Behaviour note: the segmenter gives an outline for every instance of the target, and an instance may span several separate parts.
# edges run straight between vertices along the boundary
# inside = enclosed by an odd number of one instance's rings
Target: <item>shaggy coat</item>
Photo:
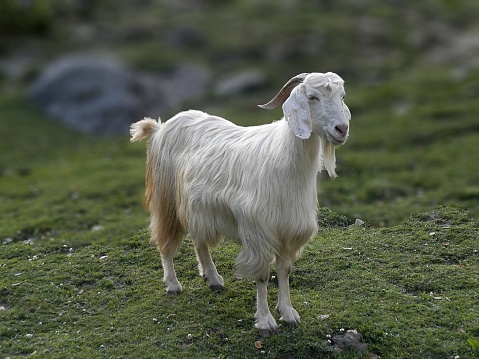
[[[242,246],[236,262],[236,275],[253,278],[258,284],[258,305],[256,326],[263,331],[275,330],[277,326],[269,311],[266,301],[266,284],[268,280],[270,264],[276,260],[280,287],[278,309],[286,322],[299,323],[299,314],[290,306],[288,274],[293,264],[299,257],[304,245],[317,231],[317,190],[316,179],[318,171],[325,168],[331,177],[335,176],[335,162],[334,145],[346,141],[348,134],[349,111],[342,101],[343,82],[336,74],[323,74],[311,74],[292,90],[283,106],[285,118],[267,125],[248,127],[240,127],[222,118],[193,110],[182,112],[164,123],[147,118],[132,125],[132,141],[149,138],[146,172],[146,202],[151,213],[151,238],[157,245],[163,261],[164,279],[168,291],[176,293],[182,291],[173,268],[173,259],[185,234],[189,233],[193,239],[199,263],[200,272],[211,287],[217,289],[223,288],[223,281],[212,262],[208,249],[216,246],[224,238],[237,238]],[[332,125],[329,117],[337,117]],[[331,132],[334,139],[328,138]]]

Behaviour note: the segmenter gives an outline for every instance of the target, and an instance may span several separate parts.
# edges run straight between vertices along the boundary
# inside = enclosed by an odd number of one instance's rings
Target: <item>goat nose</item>
[[[338,133],[342,136],[346,136],[348,132],[348,125],[346,124],[338,124],[340,125],[336,125],[334,129]]]

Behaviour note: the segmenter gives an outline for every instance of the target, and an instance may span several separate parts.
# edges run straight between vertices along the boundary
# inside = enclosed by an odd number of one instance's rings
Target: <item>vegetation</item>
[[[479,257],[477,251],[478,225],[460,209],[453,207],[439,207],[430,212],[416,214],[402,225],[383,229],[356,227],[337,228],[334,222],[309,244],[292,277],[292,295],[296,308],[301,312],[303,321],[297,328],[281,327],[277,335],[261,339],[252,325],[255,299],[253,282],[235,280],[231,273],[238,247],[229,241],[214,252],[218,267],[225,278],[226,289],[220,293],[211,291],[197,274],[195,256],[188,238],[178,257],[177,266],[185,291],[177,297],[167,295],[161,288],[159,255],[148,242],[146,230],[139,231],[121,246],[92,245],[79,248],[64,246],[45,246],[40,240],[11,243],[0,247],[3,274],[0,293],[1,351],[5,356],[58,357],[178,357],[189,357],[201,352],[204,357],[218,358],[233,357],[309,358],[334,356],[328,339],[346,329],[356,329],[362,333],[370,351],[384,358],[450,358],[458,355],[462,358],[474,357],[472,342],[479,336],[479,318],[477,311],[479,280]],[[278,297],[273,272],[270,295],[272,299]],[[352,357],[363,357],[357,353]]]
[[[38,61],[29,63],[22,77],[0,76],[0,326],[0,357],[79,357],[194,357],[326,358],[336,356],[328,339],[344,330],[357,329],[372,352],[383,358],[479,358],[479,251],[478,120],[479,70],[467,61],[467,56],[431,60],[441,42],[442,23],[454,34],[475,29],[476,2],[428,1],[408,7],[399,2],[309,2],[283,1],[274,10],[257,1],[144,2],[115,2],[114,10],[106,0],[87,6],[80,1],[35,3],[22,25],[12,19],[20,13],[15,1],[7,1],[10,21],[0,20],[0,54],[17,55],[16,48],[27,49]],[[41,114],[24,99],[23,92],[42,62],[73,48],[109,50],[134,65],[148,71],[166,72],[179,61],[195,61],[212,66],[219,75],[251,66],[261,68],[272,79],[267,87],[232,99],[210,97],[194,106],[247,125],[269,122],[281,115],[258,110],[255,105],[269,98],[287,77],[303,71],[336,71],[346,79],[347,99],[352,115],[350,140],[337,151],[339,177],[333,181],[320,177],[320,233],[309,243],[292,274],[292,300],[304,320],[297,328],[281,326],[278,334],[261,339],[253,326],[255,295],[253,282],[236,280],[232,272],[238,245],[228,241],[212,253],[227,288],[219,293],[210,291],[199,277],[190,239],[186,239],[176,261],[184,292],[178,297],[168,296],[162,287],[160,257],[148,241],[148,216],[143,206],[145,144],[129,144],[127,135],[114,138],[100,138],[76,134]],[[270,304],[278,297],[273,270],[270,285]],[[342,352],[339,358],[362,358],[363,354]],[[354,226],[356,217],[367,223]]]

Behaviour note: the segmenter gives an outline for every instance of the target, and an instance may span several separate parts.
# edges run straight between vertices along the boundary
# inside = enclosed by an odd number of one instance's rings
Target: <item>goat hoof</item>
[[[256,313],[255,317],[256,322],[254,327],[258,329],[261,336],[266,337],[277,332],[278,328],[278,326],[276,322],[270,313],[266,315],[264,315],[261,317],[257,314]]]
[[[278,331],[275,329],[260,329],[259,332],[260,336],[263,337],[267,337],[271,335],[276,333]]]
[[[181,292],[181,290],[167,290],[167,294],[170,295],[176,296],[180,294]]]
[[[292,326],[295,326],[299,324],[301,320],[299,315],[297,311],[293,308],[291,307],[286,310],[282,312],[282,315],[280,319],[284,324]]]
[[[220,291],[224,289],[224,284],[223,278],[219,275],[208,277],[205,275],[203,275],[203,280],[206,282],[210,289],[217,291]]]
[[[212,290],[216,291],[220,291],[224,290],[224,286],[220,285],[211,285],[208,287]]]
[[[165,281],[166,286],[166,290],[168,294],[173,295],[179,295],[181,292],[182,291],[182,287],[180,283],[178,282],[174,283],[176,282],[166,283]]]
[[[293,327],[298,325],[300,322],[300,320],[285,320],[285,319],[281,317],[280,320],[280,321],[286,325],[291,326]]]

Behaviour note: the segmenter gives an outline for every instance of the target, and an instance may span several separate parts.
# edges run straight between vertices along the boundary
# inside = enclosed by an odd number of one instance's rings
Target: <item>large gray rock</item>
[[[64,57],[49,65],[36,81],[31,86],[28,93],[29,98],[52,117],[83,133],[107,135],[118,134],[127,134],[130,124],[146,116],[154,118],[172,113],[183,101],[200,98],[207,90],[211,77],[209,71],[196,66],[181,66],[165,78],[157,76],[138,73],[129,69],[117,60],[110,57],[80,54]]]
[[[265,85],[267,81],[267,77],[262,71],[255,69],[251,69],[240,72],[228,75],[220,79],[215,86],[214,91],[215,95],[227,97],[228,96],[232,96],[244,93],[250,90],[258,88]]]

